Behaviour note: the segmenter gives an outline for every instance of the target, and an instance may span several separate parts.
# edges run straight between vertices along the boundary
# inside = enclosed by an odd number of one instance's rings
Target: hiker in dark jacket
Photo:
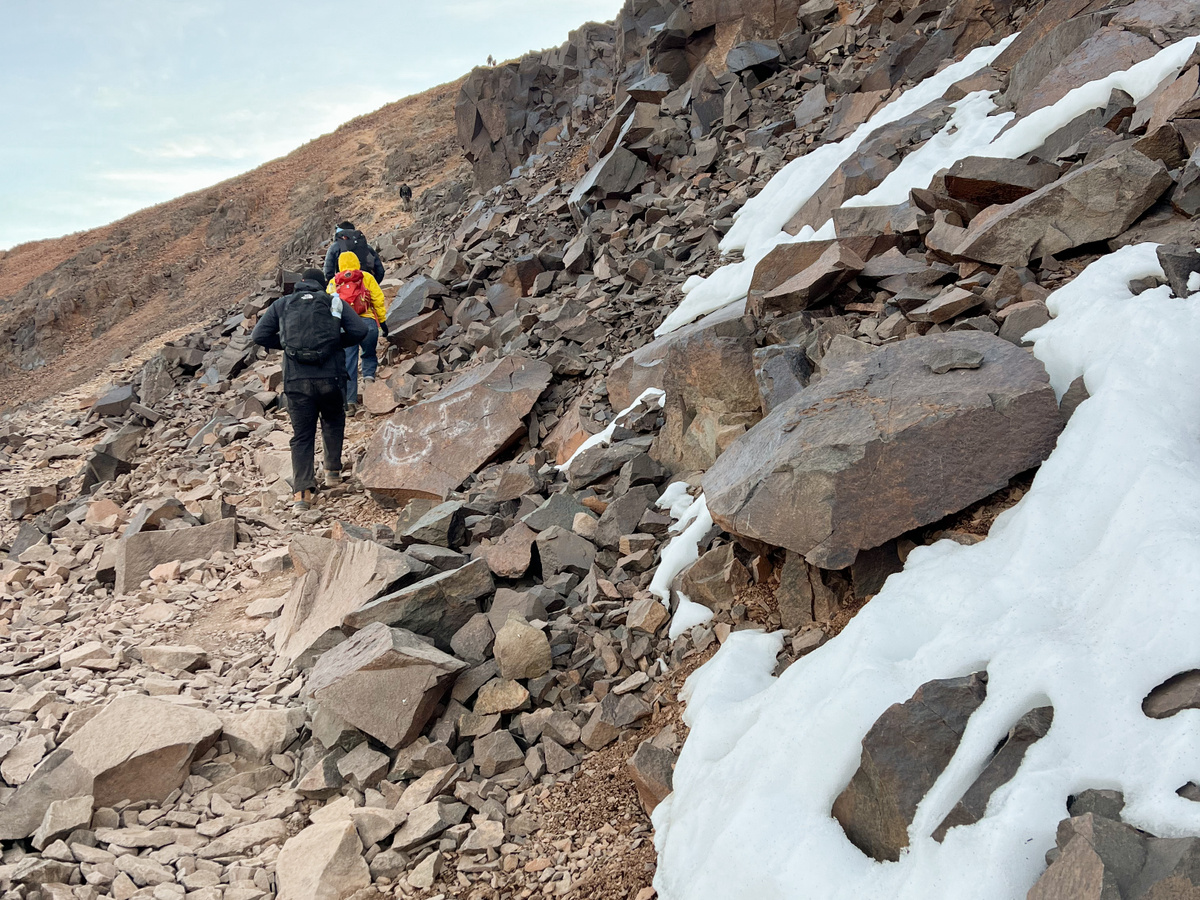
[[[304,510],[310,507],[316,484],[314,466],[316,430],[319,419],[322,432],[327,485],[340,484],[345,423],[343,388],[346,377],[344,349],[360,344],[367,335],[368,326],[343,299],[330,297],[323,289],[322,272],[314,268],[305,271],[294,292],[272,304],[259,320],[252,334],[252,340],[263,347],[283,350],[283,386],[293,430],[291,444],[294,508]],[[317,315],[327,311],[331,321],[301,319],[307,309]],[[322,328],[321,336],[307,332],[302,326],[305,321]],[[326,333],[329,346],[319,350],[308,350]],[[299,361],[295,356],[321,358],[308,362]]]
[[[324,282],[327,283],[335,277],[339,270],[338,260],[341,253],[352,252],[358,256],[362,270],[371,273],[378,282],[384,279],[384,268],[378,253],[369,246],[363,233],[355,228],[352,222],[344,221],[336,226],[334,239],[327,252],[324,265]]]

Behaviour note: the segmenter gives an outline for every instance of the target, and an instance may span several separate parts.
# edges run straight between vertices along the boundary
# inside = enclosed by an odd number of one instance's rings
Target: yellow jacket
[[[366,315],[374,319],[381,324],[385,321],[387,313],[385,296],[375,278],[370,272],[362,270],[363,283],[370,295],[371,302]],[[361,266],[360,261],[355,253],[347,251],[340,254],[338,260],[338,273],[354,270],[359,270]],[[330,295],[336,295],[336,278],[328,282],[327,291]]]

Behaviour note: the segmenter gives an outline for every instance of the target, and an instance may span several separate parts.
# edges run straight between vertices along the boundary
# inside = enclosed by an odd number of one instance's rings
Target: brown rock
[[[349,818],[310,826],[288,840],[281,849],[275,866],[279,900],[343,900],[359,890],[371,886],[372,878],[366,862],[362,857],[362,846],[356,827]]]
[[[508,679],[523,679],[536,678],[547,673],[552,665],[552,653],[548,638],[543,631],[516,617],[510,617],[497,632],[493,650],[502,677]]]
[[[522,522],[518,522],[510,528],[493,544],[482,549],[481,554],[486,561],[489,568],[496,576],[506,578],[520,578],[528,569],[532,559],[532,549],[538,534]]]
[[[155,567],[164,562],[212,558],[216,553],[234,551],[237,541],[236,519],[221,519],[211,524],[163,531],[144,531],[121,538],[117,545],[116,579],[115,590],[119,594],[135,591]]]
[[[821,568],[838,569],[851,564],[859,550],[875,547],[919,525],[930,523],[1000,489],[1015,475],[1046,459],[1062,426],[1055,399],[1042,365],[1027,353],[994,336],[976,332],[954,332],[887,345],[861,360],[850,362],[800,392],[734,443],[707,473],[702,481],[712,518],[727,531],[793,550]],[[979,351],[984,359],[981,368],[933,375],[926,360],[930,353],[947,347]]]
[[[465,372],[431,398],[397,412],[373,435],[357,475],[370,492],[400,500],[422,497],[444,500],[464,479],[528,429],[524,419],[550,380],[551,368],[546,363],[509,356]]]
[[[74,754],[74,761],[90,772],[94,779],[93,795],[98,806],[111,806],[122,800],[142,800],[161,801],[182,784],[193,760],[214,744],[222,728],[220,719],[208,712],[138,695],[122,695],[109,703],[104,710],[60,745]]]
[[[349,723],[393,749],[408,744],[418,736],[457,673],[467,668],[466,664],[432,647],[410,632],[377,623],[366,626],[348,640],[322,655],[309,676],[306,688],[311,697]]]
[[[735,557],[733,544],[726,543],[703,554],[681,574],[679,590],[691,600],[717,612],[729,610],[736,601],[737,596],[750,585],[750,574],[743,564]]]
[[[402,553],[388,549],[372,541],[345,541],[336,543],[320,570],[310,569],[294,582],[278,620],[275,635],[275,651],[290,662],[302,661],[302,665],[310,665],[316,655],[342,640],[345,635],[342,626],[345,617],[394,589],[406,579],[422,573],[428,569]]]
[[[651,814],[656,806],[672,792],[673,772],[677,759],[676,755],[667,750],[656,747],[649,740],[641,744],[629,761],[627,768],[637,790],[640,802],[647,815]]]
[[[1081,167],[1058,181],[1008,205],[995,207],[973,220],[962,243],[955,250],[956,255],[997,265],[1025,266],[1030,260],[1068,250],[1086,243],[1109,239],[1121,233],[1146,211],[1172,184],[1163,163],[1150,160],[1135,150],[1129,149]]]
[[[877,861],[898,860],[900,851],[909,845],[907,830],[920,802],[953,757],[971,715],[983,702],[986,695],[986,672],[963,677],[929,682],[920,687],[909,701],[892,705],[874,724],[863,739],[862,761],[850,782],[834,802],[832,815],[839,821],[851,842]]]

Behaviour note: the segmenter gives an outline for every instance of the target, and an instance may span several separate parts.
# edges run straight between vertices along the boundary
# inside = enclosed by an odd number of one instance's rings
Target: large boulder
[[[193,761],[215,743],[222,729],[221,720],[213,713],[133,694],[117,697],[98,714],[61,744],[61,748],[72,752],[74,761],[90,772],[94,780],[92,794],[98,807],[113,806],[122,800],[160,802],[183,784]]]
[[[21,840],[34,834],[41,824],[48,810],[53,804],[91,794],[94,778],[92,771],[79,762],[71,751],[60,748],[45,757],[25,782],[0,807],[0,840],[6,841]]]
[[[997,265],[1025,266],[1032,260],[1119,235],[1144,214],[1173,183],[1163,162],[1149,159],[1135,149],[1127,149],[1081,167],[1068,175],[1010,204],[993,207],[976,217],[954,252],[956,256]]]
[[[895,704],[882,714],[863,739],[861,764],[831,809],[852,843],[877,860],[897,861],[901,850],[909,845],[907,830],[922,799],[948,765],[958,747],[970,716],[986,699],[986,673],[976,673],[965,677],[931,681],[921,686],[907,702]]]
[[[310,826],[285,842],[275,864],[278,900],[342,900],[371,885],[372,879],[368,866],[362,855],[362,845],[356,826],[349,817]]]
[[[552,377],[550,365],[518,357],[506,357],[467,371],[429,399],[396,412],[378,430],[369,443],[358,475],[367,491],[401,501],[419,497],[443,500],[469,475],[527,430],[525,418]]]
[[[449,652],[451,639],[472,617],[480,612],[478,600],[490,594],[494,588],[494,582],[486,561],[478,557],[462,567],[435,575],[381,597],[345,616],[342,626],[352,632],[377,622],[411,631],[433,639],[438,647]]]
[[[991,334],[963,331],[916,338],[890,345],[862,358],[851,360],[792,397],[729,447],[702,479],[707,503],[715,522],[728,532],[794,550],[816,566],[835,570],[852,564],[857,553],[960,510],[1005,486],[1012,477],[1043,462],[1053,448],[1063,423],[1043,365],[1030,354]],[[937,376],[930,368],[949,352],[975,353],[978,369],[955,368]]]
[[[424,575],[429,567],[403,554],[371,541],[338,542],[320,569],[310,569],[294,582],[277,623],[275,634],[275,650],[290,663],[312,664],[316,655],[344,639],[342,623],[345,616],[394,590],[407,579]]]
[[[714,330],[706,329],[689,334],[672,344],[666,355],[663,381],[665,390],[664,425],[654,443],[651,455],[671,472],[706,470],[732,441],[761,418],[761,404],[753,357],[755,347],[753,337],[721,337]]]
[[[332,713],[393,749],[409,744],[420,734],[455,675],[467,668],[467,664],[434,648],[411,632],[376,623],[363,628],[348,640],[322,655],[309,676],[306,689],[313,699]]]
[[[117,544],[116,578],[115,589],[118,594],[127,593],[137,590],[143,580],[149,577],[150,571],[161,563],[212,558],[216,553],[234,551],[237,541],[236,519],[228,518],[205,525],[161,531],[143,531],[121,538]]]
[[[716,338],[748,338],[754,333],[744,317],[746,306],[744,299],[714,312],[695,322],[655,339],[621,358],[610,369],[606,379],[606,387],[610,404],[615,412],[626,409],[648,388],[662,389],[664,385],[665,361],[671,348],[684,342],[701,332],[709,332]]]

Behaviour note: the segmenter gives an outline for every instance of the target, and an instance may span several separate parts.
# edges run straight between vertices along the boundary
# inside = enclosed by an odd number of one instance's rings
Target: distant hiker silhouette
[[[340,483],[342,476],[342,452],[345,426],[344,391],[346,372],[344,348],[359,346],[368,333],[367,321],[359,317],[351,306],[339,297],[332,297],[322,289],[322,271],[314,268],[306,270],[292,293],[278,300],[267,309],[254,328],[251,339],[260,346],[283,351],[283,386],[293,430],[291,443],[293,507],[298,510],[309,510],[316,486],[314,463],[316,429],[319,420],[322,433],[327,486]]]
[[[399,192],[403,207],[406,211],[411,210],[413,194],[411,187],[406,183],[400,185]]]
[[[359,343],[345,348],[345,362],[346,374],[345,391],[347,414],[355,414],[358,395],[359,358],[361,349],[363,378],[365,383],[373,383],[378,366],[377,347],[381,329],[386,338],[388,332],[386,321],[387,310],[385,297],[373,274],[361,270],[359,259],[355,253],[347,251],[339,256],[338,264],[339,272],[328,284],[326,289],[329,294],[335,294],[349,305],[364,321],[368,331]]]
[[[371,273],[378,282],[384,279],[384,268],[378,253],[370,247],[363,233],[356,228],[352,222],[344,221],[336,226],[333,240],[327,252],[324,264],[324,282],[330,282],[338,272],[338,260],[341,254],[348,251],[356,254],[364,270]]]
[[[493,56],[489,54],[487,58],[487,65],[493,68],[496,64],[496,61]]]

